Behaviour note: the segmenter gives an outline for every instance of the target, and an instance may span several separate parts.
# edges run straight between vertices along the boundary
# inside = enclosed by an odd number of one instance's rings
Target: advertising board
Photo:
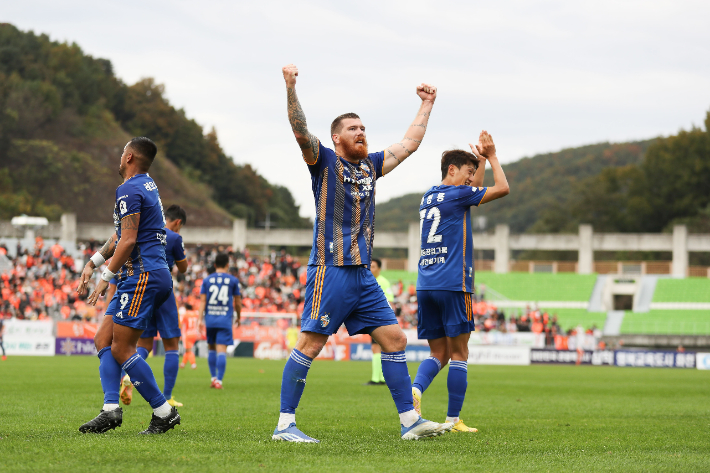
[[[65,337],[63,338],[56,338],[55,347],[55,355],[96,355],[97,353],[93,339]]]
[[[578,352],[574,350],[535,349],[531,349],[531,363],[536,364],[576,364],[578,357]],[[610,350],[600,350],[594,351],[584,350],[582,354],[581,364],[602,365],[614,365],[614,352]]]
[[[676,368],[695,368],[696,356],[695,352],[676,352],[662,351],[630,350],[617,350],[615,353],[615,366],[624,367],[653,367]]]
[[[55,353],[55,338],[51,336],[20,336],[16,335],[12,337],[4,337],[4,345],[7,355],[18,356],[53,356]]]
[[[698,352],[700,353],[696,353],[696,365],[697,369],[702,370],[710,370],[710,353],[702,353]]]
[[[491,345],[477,346],[469,346],[469,353],[468,364],[498,365],[530,365],[530,347],[518,346],[499,346]]]

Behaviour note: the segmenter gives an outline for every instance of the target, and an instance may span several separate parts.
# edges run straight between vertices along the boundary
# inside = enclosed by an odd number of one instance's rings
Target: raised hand
[[[434,102],[437,94],[437,90],[435,86],[428,84],[423,83],[417,87],[417,95],[424,101],[429,101]]]
[[[479,155],[487,159],[496,155],[496,149],[491,135],[487,131],[483,130],[479,136],[479,142],[476,146]]]
[[[282,70],[285,81],[288,88],[294,88],[296,83],[296,78],[298,75],[298,69],[294,64],[290,64],[283,67]]]

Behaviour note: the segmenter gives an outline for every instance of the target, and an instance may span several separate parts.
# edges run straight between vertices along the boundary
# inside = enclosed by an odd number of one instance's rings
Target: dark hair
[[[172,221],[177,220],[181,220],[183,226],[186,224],[186,213],[184,209],[177,205],[173,204],[167,208],[164,215],[165,215],[166,220]]]
[[[135,154],[142,158],[144,168],[147,170],[152,163],[157,153],[157,145],[153,141],[146,137],[134,137],[129,143],[129,147],[133,150]]]
[[[479,162],[478,158],[472,153],[458,149],[453,150],[449,150],[442,153],[441,165],[442,179],[445,179],[450,165],[454,165],[459,169],[466,164],[470,164],[474,166],[474,170],[478,168]]]
[[[331,136],[340,133],[342,128],[341,123],[344,119],[359,119],[360,117],[354,113],[350,112],[341,115],[334,119],[331,125]]]
[[[215,258],[214,264],[215,268],[227,268],[229,264],[229,258],[227,254],[223,253],[218,253],[216,257]]]
[[[378,258],[371,258],[371,262],[377,263],[378,266],[381,270],[382,266],[382,261]]]

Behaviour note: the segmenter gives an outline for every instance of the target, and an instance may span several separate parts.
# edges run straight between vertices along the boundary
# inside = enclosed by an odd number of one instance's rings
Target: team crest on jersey
[[[323,328],[327,327],[330,321],[330,318],[328,313],[321,315],[321,325]]]

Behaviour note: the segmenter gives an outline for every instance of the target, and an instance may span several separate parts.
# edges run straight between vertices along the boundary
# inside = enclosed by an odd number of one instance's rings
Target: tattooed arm
[[[125,264],[134,248],[137,238],[138,229],[140,221],[140,212],[125,216],[121,221],[121,238],[116,245],[112,259],[108,266],[110,272],[117,273],[121,267]],[[88,304],[95,305],[100,295],[104,295],[109,283],[101,279],[93,292],[87,300]]]
[[[427,127],[428,121],[437,93],[436,87],[426,84],[421,84],[417,89],[417,94],[422,99],[422,103],[416,117],[407,131],[404,138],[399,142],[392,145],[385,150],[384,165],[384,175],[391,171],[417,150],[423,139]]]
[[[297,66],[290,64],[282,68],[282,70],[287,88],[288,118],[294,134],[303,154],[304,160],[311,165],[316,163],[318,158],[319,146],[318,138],[309,132],[307,128],[306,118],[298,99],[295,88],[298,71]]]
[[[77,289],[77,294],[83,294],[86,290],[90,280],[96,267],[93,261],[89,260],[86,264],[82,272],[80,279],[80,283]],[[107,260],[113,256],[116,247],[116,243],[118,238],[116,232],[104,243],[103,247],[98,251],[105,260]]]

